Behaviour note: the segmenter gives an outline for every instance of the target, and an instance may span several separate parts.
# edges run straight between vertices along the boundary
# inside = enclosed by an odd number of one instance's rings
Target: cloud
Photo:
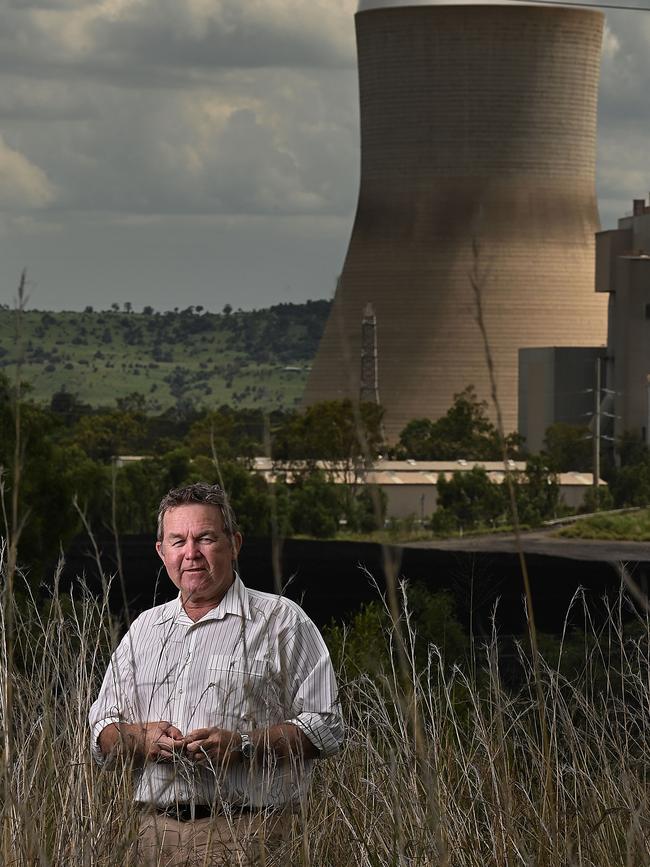
[[[98,0],[94,2],[37,1],[0,10],[0,72],[5,68],[0,91],[0,121],[11,129],[11,144],[44,170],[57,189],[57,212],[89,211],[124,214],[339,214],[353,211],[358,164],[357,100],[352,16],[356,0],[236,0]]]
[[[100,285],[95,261],[106,271],[102,291],[115,280],[122,286],[132,272],[142,277],[142,303],[159,303],[146,292],[174,292],[172,260],[189,254],[203,285],[208,285],[216,254],[228,258],[228,284],[254,293],[256,284],[282,292],[291,283],[293,299],[328,293],[341,266],[356,202],[359,164],[358,106],[354,22],[357,0],[7,0],[0,4],[0,190],[7,241],[2,254],[18,256],[16,265],[38,263],[42,286],[56,272],[57,291],[81,294],[90,280]],[[628,201],[647,192],[650,76],[650,14],[608,13],[601,76],[598,182],[603,222],[609,225],[629,208]],[[76,277],[66,280],[71,261],[80,262]],[[252,249],[264,250],[263,262],[256,263]],[[324,242],[324,225],[329,226],[329,246]]]
[[[29,161],[22,153],[8,146],[0,134],[0,206],[3,211],[12,209],[18,212],[35,208],[42,208],[51,203],[55,197],[54,189],[43,170]]]
[[[131,61],[137,57],[138,63],[192,68],[247,67],[309,67],[350,65],[354,62],[353,41],[340,38],[350,17],[345,0],[314,0],[308,5],[301,0],[248,0],[244,3],[239,0],[194,0],[182,3],[177,0],[142,0],[124,6],[115,17],[99,16],[89,28],[99,57]]]
[[[647,61],[650,44],[650,14],[638,12],[613,12],[608,14],[603,44],[599,101],[599,115],[597,177],[601,219],[604,227],[614,226],[617,219],[630,211],[632,199],[645,196],[650,188],[650,168],[647,143],[650,136],[650,121],[647,108],[650,89],[650,65]]]
[[[158,80],[163,87],[178,71],[271,67],[294,68],[325,68],[354,67],[355,59],[352,19],[354,0],[268,0],[81,0],[35,0],[25,5],[16,1],[16,5],[0,9],[0,67],[7,69],[20,67],[32,75],[41,70],[51,76],[73,76],[81,72],[118,83],[128,81],[129,75],[140,84],[147,75],[151,86]]]

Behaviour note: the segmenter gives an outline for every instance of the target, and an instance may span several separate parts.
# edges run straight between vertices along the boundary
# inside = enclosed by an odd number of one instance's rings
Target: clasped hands
[[[199,765],[219,764],[223,766],[241,758],[241,740],[238,732],[215,727],[210,727],[195,729],[184,735],[177,727],[166,721],[158,721],[139,724],[139,736],[136,751],[146,761],[171,761],[182,756]]]

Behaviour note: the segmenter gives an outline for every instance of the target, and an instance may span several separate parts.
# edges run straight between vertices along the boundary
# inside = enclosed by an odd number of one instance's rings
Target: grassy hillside
[[[571,538],[650,542],[650,510],[643,509],[622,514],[610,514],[594,515],[580,520],[561,530],[558,535]]]
[[[291,408],[300,400],[312,358],[315,354],[329,310],[330,302],[322,300],[300,304],[281,304],[262,311],[210,313],[189,306],[186,310],[160,313],[146,307],[144,312],[108,311],[60,312],[26,311],[20,315],[20,339],[16,341],[16,314],[9,308],[0,309],[0,368],[13,379],[17,354],[23,354],[23,379],[30,385],[32,399],[46,404],[57,391],[66,390],[92,406],[113,405],[115,400],[137,392],[145,397],[148,411],[159,412],[173,405],[190,403],[197,407],[212,407],[227,404],[240,407]]]

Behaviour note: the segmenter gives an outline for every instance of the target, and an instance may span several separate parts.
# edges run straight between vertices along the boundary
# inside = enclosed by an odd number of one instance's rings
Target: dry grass
[[[427,671],[416,671],[410,657],[409,623],[404,623],[410,686],[388,665],[384,673],[351,678],[341,671],[342,694],[348,723],[348,739],[342,755],[319,766],[307,815],[297,830],[282,863],[339,867],[358,865],[453,865],[459,867],[518,865],[650,865],[648,780],[650,729],[650,694],[647,624],[637,617],[636,640],[623,638],[620,610],[613,610],[604,630],[586,644],[580,673],[570,681],[559,675],[560,663],[552,667],[539,660],[550,751],[543,746],[536,686],[529,659],[521,653],[522,677],[518,690],[507,689],[500,674],[496,639],[475,652],[474,665],[448,671],[432,646]],[[1,695],[13,695],[13,707],[2,707],[2,724],[12,726],[13,755],[2,754],[5,865],[127,865],[135,828],[128,771],[100,771],[89,758],[86,716],[116,638],[105,601],[82,593],[73,605],[55,592],[51,603],[41,609],[27,596],[13,607],[15,638],[11,670],[5,656],[0,662]],[[3,616],[12,603],[4,586]],[[416,748],[414,732],[424,739]]]

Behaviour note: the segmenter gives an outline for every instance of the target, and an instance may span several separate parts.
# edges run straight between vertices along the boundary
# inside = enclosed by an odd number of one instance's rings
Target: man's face
[[[239,553],[242,539],[240,533],[235,533],[233,539],[229,539],[224,530],[222,514],[218,506],[207,504],[187,504],[172,508],[165,513],[163,523],[163,540],[156,543],[156,549],[164,564],[171,580],[181,592],[183,604],[199,605],[218,604],[234,580],[232,562]]]

